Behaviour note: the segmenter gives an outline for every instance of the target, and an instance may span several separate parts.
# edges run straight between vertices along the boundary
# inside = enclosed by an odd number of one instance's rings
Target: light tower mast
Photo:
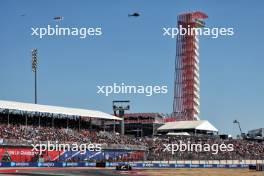
[[[36,105],[37,103],[37,73],[38,59],[37,54],[38,56],[38,52],[36,48],[35,48],[33,49],[32,50],[32,72],[34,73],[35,83],[35,87],[34,85],[35,91],[35,98],[34,96],[35,101],[34,101]]]

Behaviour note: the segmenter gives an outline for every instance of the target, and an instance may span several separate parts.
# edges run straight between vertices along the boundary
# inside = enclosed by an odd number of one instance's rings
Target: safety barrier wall
[[[237,164],[248,164],[246,165],[255,164],[264,164],[264,160],[172,160],[168,161],[138,161],[141,162],[158,163],[175,164],[206,164],[204,165],[211,164],[224,164],[228,165]]]
[[[140,168],[247,168],[250,166],[247,164],[176,164],[156,163],[148,163],[144,162],[146,163],[129,163],[129,164],[133,167]],[[0,167],[95,167],[97,163],[85,162],[0,162]],[[107,162],[105,167],[114,167],[119,165],[128,164],[128,163],[122,162],[110,162],[112,163]]]

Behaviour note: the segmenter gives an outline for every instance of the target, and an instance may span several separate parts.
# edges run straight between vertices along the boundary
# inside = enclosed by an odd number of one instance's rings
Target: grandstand
[[[70,126],[73,128],[81,128],[80,124],[84,124],[83,127],[91,129],[96,126],[98,127],[102,125],[106,121],[118,121],[122,120],[121,118],[99,111],[83,109],[75,108],[70,108],[54,106],[26,103],[16,102],[10,101],[6,101],[0,100],[0,112],[2,116],[2,121],[8,124],[15,121],[20,124],[25,126],[30,125],[36,125],[40,126],[43,125],[48,126],[49,124],[52,128],[55,125],[67,128]]]
[[[114,129],[108,129],[103,125],[105,121],[120,121],[120,118],[98,111],[82,109],[53,106],[7,101],[0,101],[0,153],[2,160],[19,161],[34,161],[38,160],[45,161],[68,161],[81,160],[85,161],[92,160],[124,160],[128,156],[135,159],[135,160],[143,158],[143,152],[145,149],[140,142],[124,136],[120,137],[110,131]],[[40,157],[37,152],[32,151],[32,144],[41,143],[47,143],[47,141],[72,144],[73,143],[98,143],[102,144],[103,152],[87,152],[86,155],[81,155],[77,152],[71,152],[47,151]]]
[[[113,162],[132,162],[143,161],[147,162],[164,161],[174,161],[188,163],[197,161],[202,162],[206,161],[214,163],[218,160],[219,165],[223,161],[242,161],[246,163],[254,161],[258,162],[264,159],[264,141],[251,141],[240,139],[222,139],[216,135],[209,135],[202,130],[214,132],[219,131],[206,121],[200,121],[190,122],[186,121],[180,122],[169,122],[158,128],[160,132],[180,133],[179,129],[189,135],[174,135],[170,136],[164,135],[158,135],[140,136],[136,137],[128,135],[121,135],[115,132],[113,128],[101,124],[102,121],[117,121],[121,119],[119,118],[102,112],[90,110],[39,105],[24,103],[5,101],[0,101],[0,157],[2,161],[29,162],[36,161],[43,162],[75,162],[79,161],[92,162],[104,161]],[[190,152],[176,151],[173,155],[169,152],[164,150],[164,144],[178,143],[179,141],[202,144],[206,143],[219,145],[223,143],[234,145],[234,151],[230,152],[220,152],[216,154],[209,152]],[[77,151],[73,151],[69,150],[65,151],[47,150],[40,155],[39,152],[32,151],[32,144],[45,144],[49,141],[53,143],[86,144],[97,143],[102,145],[102,151],[87,151],[84,155]],[[150,123],[160,122],[161,118],[158,114],[146,114],[128,114],[124,120],[133,120],[134,117],[140,117],[140,120],[151,120],[145,122]],[[197,136],[198,132],[202,134]]]

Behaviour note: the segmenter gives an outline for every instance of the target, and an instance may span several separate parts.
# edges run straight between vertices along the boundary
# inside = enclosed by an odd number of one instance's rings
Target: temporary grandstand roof
[[[55,114],[59,114],[63,115],[72,116],[87,117],[104,119],[111,120],[121,120],[121,118],[105,113],[100,111],[83,109],[75,108],[71,108],[55,106],[43,105],[38,104],[24,103],[12,101],[6,101],[0,100],[0,109],[5,109],[22,111],[33,112],[46,113]]]
[[[189,129],[207,131],[217,132],[218,131],[211,123],[206,120],[201,120],[197,121],[180,121],[168,122],[166,123],[162,126],[158,128],[158,131],[162,131],[179,130],[185,130]]]

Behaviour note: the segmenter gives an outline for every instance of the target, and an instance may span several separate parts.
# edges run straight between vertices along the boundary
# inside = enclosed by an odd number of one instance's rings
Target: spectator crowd
[[[142,137],[138,138],[119,134],[111,132],[102,131],[98,128],[90,129],[92,128],[70,128],[70,126],[66,128],[62,124],[56,123],[51,127],[42,122],[42,125],[35,123],[25,125],[18,122],[18,118],[13,118],[17,120],[7,124],[6,118],[0,117],[0,147],[7,144],[10,145],[16,145],[29,143],[37,143],[41,141],[57,141],[60,143],[68,144],[75,143],[96,143],[108,145],[118,145],[120,149],[128,149],[128,146],[135,146],[144,147],[145,151],[145,160],[157,160],[162,161],[167,160],[225,160],[260,159],[264,160],[264,141],[257,141],[238,139],[222,139],[217,136],[166,136]],[[234,151],[220,151],[220,149],[216,155],[211,152],[203,151],[177,151],[173,154],[170,152],[164,150],[164,146],[170,144],[179,143],[180,140],[184,143],[199,144],[211,144],[209,145],[218,144],[218,145],[225,144],[232,144]]]

